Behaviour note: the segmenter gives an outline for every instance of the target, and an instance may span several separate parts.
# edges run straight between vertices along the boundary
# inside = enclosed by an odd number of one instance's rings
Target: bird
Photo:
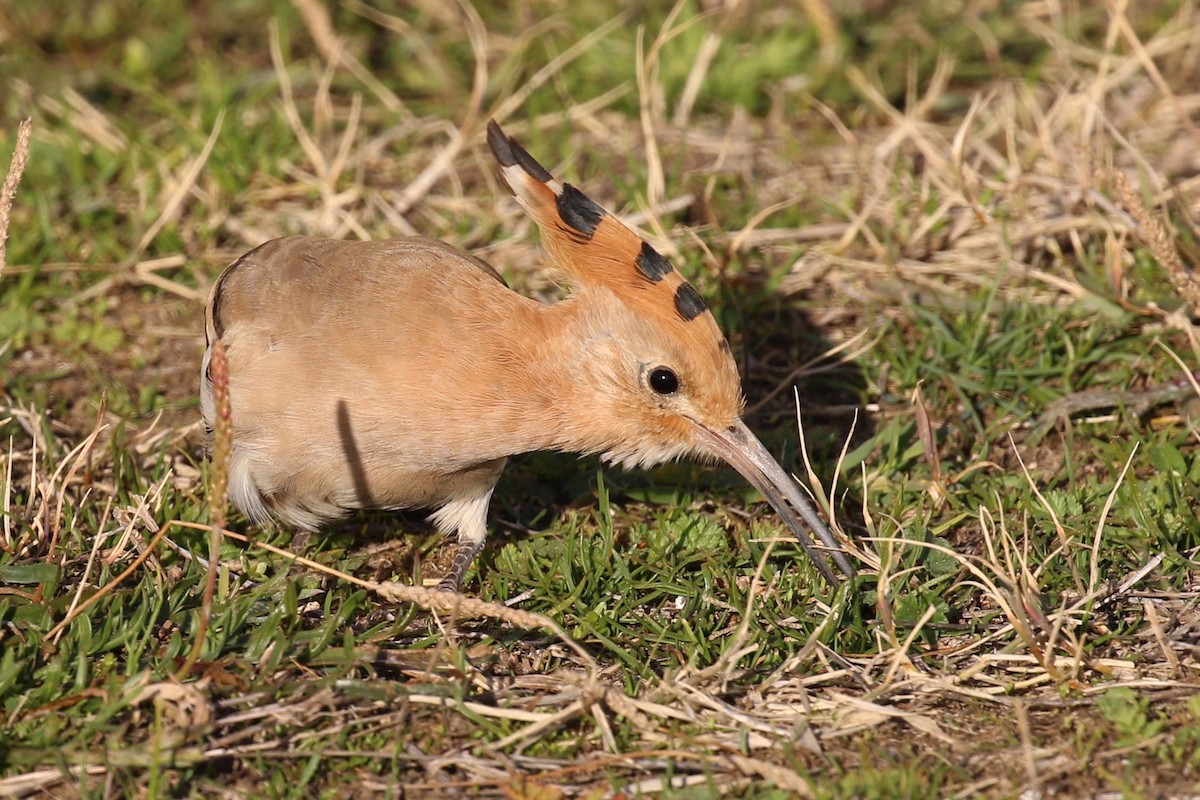
[[[844,577],[854,578],[854,567],[810,502],[746,425],[740,376],[727,340],[700,294],[656,249],[571,183],[560,182],[492,119],[485,135],[504,182],[540,229],[543,247],[571,285],[566,298],[547,304],[518,293],[487,263],[442,241],[417,235],[374,241],[349,241],[297,235],[269,240],[232,262],[213,283],[205,316],[206,349],[201,366],[201,412],[209,432],[217,419],[210,362],[216,342],[224,346],[232,427],[227,497],[253,524],[281,523],[304,533],[364,509],[428,509],[435,528],[454,538],[452,562],[437,588],[456,593],[487,536],[487,513],[496,483],[510,458],[539,450],[598,455],[607,463],[644,468],[686,457],[728,462],[764,496],[831,586],[841,582],[824,558],[828,553]]]

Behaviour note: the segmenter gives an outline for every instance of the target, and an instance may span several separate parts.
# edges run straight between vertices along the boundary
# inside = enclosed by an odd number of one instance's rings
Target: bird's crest
[[[584,287],[603,286],[640,314],[673,325],[685,326],[694,330],[678,329],[679,335],[696,334],[715,337],[724,345],[724,338],[696,289],[653,247],[573,185],[560,182],[515,140],[505,134],[494,121],[489,121],[487,133],[488,142],[502,169],[503,177],[518,200],[539,226],[546,249],[557,264]]]

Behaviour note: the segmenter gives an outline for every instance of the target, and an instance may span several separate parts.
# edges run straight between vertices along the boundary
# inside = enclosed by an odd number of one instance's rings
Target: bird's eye
[[[679,388],[679,381],[677,375],[670,369],[663,367],[658,367],[651,372],[649,378],[649,386],[657,393],[663,395],[669,395],[675,393]]]

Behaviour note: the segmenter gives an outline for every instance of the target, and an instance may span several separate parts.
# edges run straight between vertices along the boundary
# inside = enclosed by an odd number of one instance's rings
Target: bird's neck
[[[585,453],[608,449],[610,443],[603,426],[597,424],[598,400],[588,364],[590,339],[595,336],[595,321],[584,298],[575,296],[553,304],[522,303],[519,313],[509,315],[505,341],[487,354],[494,362],[491,372],[499,377],[497,391],[487,421],[512,448],[511,454],[544,450]]]

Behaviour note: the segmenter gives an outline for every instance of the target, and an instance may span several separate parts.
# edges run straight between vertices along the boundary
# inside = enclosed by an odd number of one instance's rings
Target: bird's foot
[[[476,556],[482,548],[483,542],[467,542],[459,541],[455,546],[455,551],[450,568],[436,587],[438,591],[453,593],[458,593],[462,579]]]

